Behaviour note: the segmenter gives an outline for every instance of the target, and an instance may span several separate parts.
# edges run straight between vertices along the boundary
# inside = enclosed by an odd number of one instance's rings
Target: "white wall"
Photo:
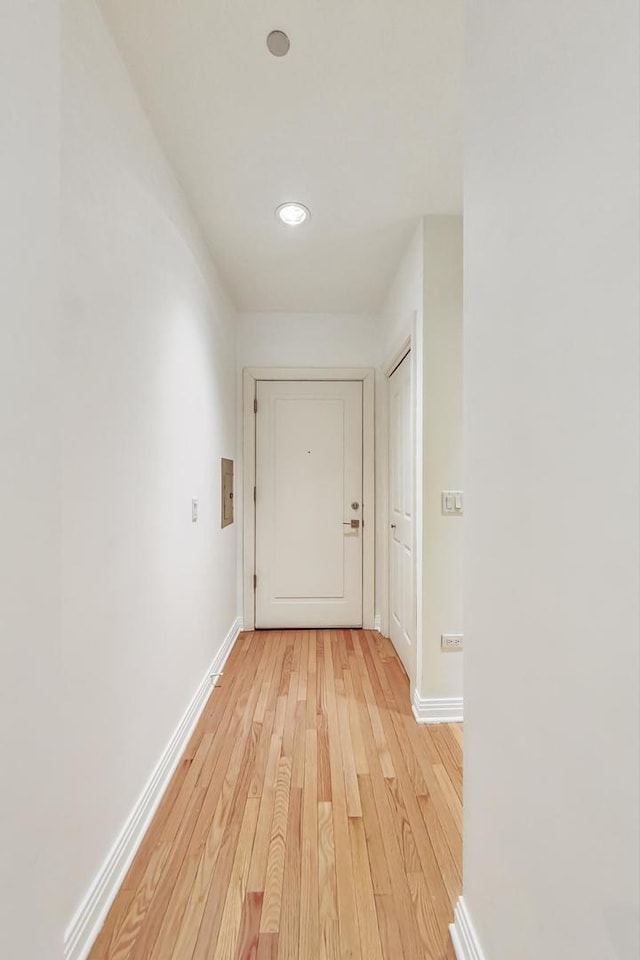
[[[59,141],[59,4],[10,0],[3,3],[0,32],[0,116],[2,147],[0,151],[0,288],[2,292],[0,327],[0,752],[2,760],[0,799],[0,956],[14,960],[57,959],[61,955],[62,937],[58,873],[62,860],[59,808],[64,742],[60,720],[58,572],[59,566],[59,313],[57,288]]]
[[[236,527],[220,530],[220,456],[236,456],[235,328],[232,313],[180,191],[154,137],[94,1],[66,0],[64,7],[63,161],[64,349],[64,536],[62,597],[65,685],[58,693],[70,710],[65,746],[69,760],[65,808],[65,913],[68,920],[105,857],[236,616]],[[191,496],[200,498],[200,522],[191,523]]]
[[[442,652],[441,633],[463,633],[463,535],[464,517],[443,516],[441,510],[441,491],[446,490],[463,490],[463,439],[462,274],[462,218],[458,216],[429,216],[424,219],[423,379],[423,474],[422,665],[419,692],[424,699],[459,698],[463,695],[462,652]]]
[[[365,315],[271,313],[245,313],[238,316],[238,361],[240,368],[255,366],[287,367],[291,366],[362,367],[375,367],[378,359],[376,318]]]
[[[413,232],[403,255],[398,264],[381,310],[380,333],[380,363],[382,367],[392,358],[399,346],[413,332],[414,314],[418,315],[419,322],[422,318],[424,291],[423,287],[424,265],[424,221],[420,219]]]
[[[465,777],[464,896],[488,960],[631,960],[639,955],[639,735],[638,676],[639,385],[638,6],[635,0],[574,0],[546,4],[481,1],[467,5],[467,101],[465,215],[465,369],[467,456],[465,595]]]

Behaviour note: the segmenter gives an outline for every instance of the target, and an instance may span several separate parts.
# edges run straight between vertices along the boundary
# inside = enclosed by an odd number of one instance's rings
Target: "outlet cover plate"
[[[463,651],[463,634],[441,634],[441,647],[442,651],[450,652],[455,651]]]

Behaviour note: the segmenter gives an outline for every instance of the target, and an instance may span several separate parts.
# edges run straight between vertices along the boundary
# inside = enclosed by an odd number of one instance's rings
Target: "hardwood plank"
[[[220,836],[211,828],[219,823],[220,815],[230,813],[232,797],[242,791],[245,780],[239,775],[242,770],[247,774],[251,769],[251,758],[255,751],[254,746],[259,735],[260,726],[252,722],[252,712],[260,687],[261,672],[269,657],[264,656],[256,658],[257,670],[249,690],[250,695],[243,699],[246,708],[244,715],[238,717],[234,708],[233,738],[228,734],[220,744],[218,733],[212,747],[215,765],[202,809],[192,836],[190,849],[185,857],[167,904],[155,910],[161,919],[161,928],[149,960],[166,960],[173,955],[174,945],[180,936],[185,916],[187,929],[193,938],[197,932],[207,890],[202,888],[202,875],[199,871],[201,862],[206,866],[211,863],[211,838]],[[215,864],[219,846],[215,846]],[[145,958],[150,955],[146,952],[142,954]],[[181,950],[186,948],[181,941]]]
[[[233,755],[223,780],[214,813],[204,843],[191,851],[182,883],[178,882],[151,960],[169,960],[174,954],[174,944],[176,956],[191,956],[195,946],[221,849],[236,801],[242,792],[240,773],[243,764],[247,758],[247,745],[241,740],[236,743]]]
[[[161,839],[167,819],[176,800],[181,791],[188,772],[194,759],[183,757],[178,765],[165,794],[160,803],[152,822],[143,839],[136,856],[125,877],[121,890],[132,890],[134,894],[140,883],[152,852]]]
[[[278,691],[278,696],[286,696],[288,692],[290,674],[293,667],[293,657],[294,635],[289,631],[283,631],[281,636],[285,646],[285,650],[280,677],[280,683]]]
[[[378,926],[376,909],[364,828],[361,819],[353,818],[349,820],[349,829],[354,875],[354,879],[357,885],[358,895],[356,899],[361,948],[363,956],[375,960],[382,960],[382,948]]]
[[[289,684],[285,714],[285,721],[283,735],[283,755],[292,757],[295,732],[295,726],[294,719],[298,703],[299,681],[299,669],[292,669],[289,679]],[[295,662],[300,660],[300,647],[298,646],[294,654],[294,667],[300,665]]]
[[[406,945],[403,940],[398,923],[398,919],[393,908],[393,898],[387,894],[376,894],[376,912],[378,919],[378,929],[380,933],[380,941],[382,945],[382,955],[385,960],[402,960],[406,957],[414,958],[406,952]]]
[[[463,745],[463,725],[460,723],[454,723],[448,725],[452,735],[456,740],[459,746],[462,755]]]
[[[281,738],[284,734],[284,730],[286,714],[287,697],[283,695],[279,695],[277,699],[273,732]]]
[[[319,644],[317,648],[317,671],[316,709],[315,722],[317,730],[318,770],[318,800],[324,802],[331,801],[332,797],[331,782],[331,770],[329,746],[329,731],[327,715],[327,688],[326,667],[324,657],[324,644]]]
[[[291,757],[293,752],[293,744],[295,733],[295,728],[294,719],[298,701],[299,674],[298,670],[292,670],[289,679],[289,686],[285,711],[285,718],[283,734],[283,755]]]
[[[444,767],[440,764],[435,764],[433,768],[435,776],[439,783],[456,825],[460,833],[462,832],[462,805],[459,797],[453,787],[450,779]]]
[[[302,789],[304,784],[306,716],[306,701],[297,700],[293,722],[295,729],[292,750],[292,789]]]
[[[368,774],[369,770],[360,724],[358,707],[355,695],[351,669],[343,670],[344,684],[344,689],[349,717],[350,736],[353,750],[356,775]],[[353,641],[350,647],[353,651]]]
[[[292,788],[290,795],[287,831],[282,902],[279,934],[265,935],[276,937],[278,960],[299,960],[300,895],[301,879],[301,852],[302,788]]]
[[[245,898],[242,914],[235,956],[235,960],[256,960],[258,950],[260,917],[262,908],[263,893],[247,892]]]
[[[399,661],[388,658],[385,665],[384,675],[385,679],[383,690],[386,707],[392,720],[395,733],[415,792],[419,795],[426,793],[426,786],[420,765],[409,742],[404,724],[409,718],[413,724],[415,722],[410,710],[409,701],[410,695],[408,679]],[[379,678],[382,671],[382,664],[378,664],[377,659],[372,656],[367,659],[367,663],[375,668]]]
[[[318,959],[319,939],[318,857],[317,761],[316,730],[307,730],[305,746],[305,772],[303,794],[301,883],[300,888],[300,911],[299,956],[314,960]]]
[[[115,928],[121,924],[125,914],[129,910],[132,901],[136,893],[136,888],[130,889],[126,888],[122,888],[94,944],[91,954],[92,960],[104,960],[107,958],[109,945],[114,933]]]
[[[428,732],[436,748],[448,778],[461,803],[462,800],[462,769],[459,757],[460,752],[456,742],[448,729],[448,725],[444,724],[430,725]]]
[[[254,715],[254,722],[261,723],[260,737],[256,757],[255,771],[249,789],[249,797],[259,797],[264,781],[264,776],[275,720],[275,714],[276,700],[278,693],[281,662],[284,655],[284,646],[274,641],[267,663],[265,678],[261,686],[260,697]]]
[[[395,729],[394,721],[396,711],[383,708],[380,712],[381,722],[397,775],[398,795],[406,812],[407,821],[411,831],[423,875],[429,880],[430,898],[423,905],[425,910],[434,915],[433,924],[440,924],[446,927],[451,911],[451,907],[429,836],[426,830],[417,799]],[[365,640],[360,640],[364,661],[371,673],[371,682],[374,689],[378,686],[378,696],[383,696],[382,690],[378,685],[371,662],[371,654]]]
[[[225,774],[230,764],[234,741],[227,737],[220,750],[216,750],[216,737],[210,747],[199,779],[203,792],[202,802],[190,827],[189,833],[185,833],[186,819],[181,824],[182,842],[175,841],[171,859],[155,894],[150,915],[131,954],[131,960],[139,960],[166,955],[170,945],[177,937],[197,867],[195,852],[201,850],[212,820]],[[252,728],[246,735],[255,733]]]
[[[383,956],[384,960],[403,960],[408,956],[409,960],[413,960],[413,955],[407,955],[398,924],[398,920],[393,905],[393,899],[389,894],[375,896],[376,909]]]
[[[110,960],[126,960],[134,946],[142,925],[154,891],[158,883],[171,852],[171,843],[167,841],[156,846],[151,855],[141,883],[126,913],[120,926],[115,929],[113,938],[106,953]]]
[[[333,640],[335,644],[335,651],[334,660],[339,668],[339,673],[336,669],[336,679],[340,675],[342,675],[349,665],[348,656],[348,645],[351,646],[352,642],[350,635],[350,631],[344,630],[337,630],[333,632]]]
[[[336,869],[332,803],[323,801],[318,804],[318,875],[319,897],[319,950],[320,960],[337,960],[340,952],[336,884]]]
[[[185,858],[206,794],[205,789],[201,788],[192,795],[192,801],[187,809],[170,849],[170,853],[158,883],[154,891],[152,900],[153,910],[147,910],[143,924],[132,948],[127,955],[132,960],[140,960],[140,958],[148,958],[157,940],[163,920],[175,883],[175,879]]]
[[[370,779],[384,853],[388,871],[394,913],[402,933],[404,954],[408,960],[420,957],[420,938],[411,907],[410,890],[401,850],[397,838],[397,831],[389,801],[386,779],[378,759],[378,753],[370,723],[370,717],[366,703],[361,699],[359,703],[365,746],[367,751],[370,770]],[[359,690],[356,684],[356,695]],[[354,674],[354,679],[360,675]]]
[[[461,863],[454,858],[439,820],[430,795],[418,797],[421,811],[446,889],[450,899],[451,903],[455,904],[462,891]]]
[[[258,948],[256,960],[277,960],[278,955],[278,934],[268,934],[260,933],[258,941]]]
[[[323,631],[327,705],[328,730],[335,853],[337,898],[341,955],[355,958],[360,956],[360,939],[355,898],[355,879],[353,873],[348,822],[346,792],[343,772],[342,751],[336,697],[334,667],[330,635],[329,631]]]
[[[151,851],[145,872],[139,884],[129,909],[125,914],[120,925],[115,928],[107,953],[112,960],[128,960],[132,955],[140,939],[147,912],[156,892],[164,877],[167,863],[176,864],[184,855],[185,836],[188,830],[192,829],[204,799],[204,793],[199,784],[201,774],[208,756],[214,735],[206,734],[202,739],[177,797],[170,810],[163,828],[162,839]],[[152,920],[158,921],[155,913]]]
[[[363,821],[371,871],[374,893],[378,895],[388,895],[391,891],[391,887],[388,868],[381,833],[382,828],[379,820],[372,788],[370,775],[359,775],[358,780],[363,813]]]
[[[309,638],[308,631],[299,631],[296,635],[296,641],[300,646],[300,659],[299,672],[298,695],[298,701],[307,701],[307,683],[309,663]]]
[[[252,774],[256,747],[256,743],[253,737],[249,737],[246,744],[232,798],[229,805],[228,818],[221,836],[212,838],[211,860],[206,864],[206,868],[212,871],[216,883],[211,882],[207,894],[201,887],[197,890],[205,901],[203,909],[200,901],[194,903],[190,897],[189,905],[193,908],[185,916],[180,935],[197,934],[192,960],[210,960],[210,945],[217,943],[223,913],[224,895],[228,888],[240,834],[248,789]],[[206,858],[208,849],[206,845],[201,858]],[[251,799],[258,811],[258,799]],[[176,946],[175,955],[180,955]]]
[[[354,751],[351,736],[349,712],[345,696],[344,679],[336,679],[335,684],[339,734],[340,732],[342,765],[345,784],[347,811],[348,817],[358,817],[362,816]]]
[[[402,854],[404,868],[407,873],[412,873],[421,870],[421,861],[416,847],[416,843],[407,814],[403,799],[397,780],[393,779],[385,779],[388,801],[392,812],[392,816],[399,848]]]
[[[255,798],[247,799],[238,839],[223,912],[213,960],[233,960],[235,954],[242,921],[248,871],[259,811],[259,801]],[[211,942],[207,953],[211,955]]]
[[[252,892],[264,892],[274,808],[277,776],[282,746],[282,738],[274,734],[271,739],[271,745],[265,775],[265,783],[261,793],[260,808],[251,861],[248,884],[248,890]]]
[[[260,932],[265,933],[277,933],[280,928],[280,913],[282,898],[282,889],[285,861],[286,837],[291,775],[291,758],[282,757],[279,761],[272,828],[269,849]]]
[[[416,758],[421,768],[427,788],[427,793],[430,798],[453,858],[456,863],[462,864],[462,839],[461,832],[455,821],[433,768],[433,761],[429,750],[426,745],[427,741],[423,733],[423,729],[408,718],[403,718],[404,724]]]
[[[422,940],[426,957],[440,960],[445,950],[448,937],[445,925],[438,922],[438,918],[431,901],[431,893],[423,873],[409,874],[409,883],[413,908]]]
[[[182,794],[186,779],[193,763],[193,758],[183,758],[175,772],[167,791],[161,802],[154,818],[127,873],[121,889],[135,891],[139,886],[152,853],[157,844],[161,842],[168,818],[178,797]],[[193,776],[190,784],[186,784],[186,791],[193,789]]]
[[[357,665],[359,671],[361,688],[367,705],[372,731],[384,777],[389,778],[395,777],[395,771],[382,723],[379,709],[372,685],[371,679],[363,653],[362,645],[356,637],[354,641],[355,654],[353,662]]]
[[[318,649],[318,632],[314,630],[308,632],[307,686],[307,702],[306,725],[308,729],[313,729],[315,725],[315,717],[318,706],[317,699],[320,689],[317,676],[319,652]]]

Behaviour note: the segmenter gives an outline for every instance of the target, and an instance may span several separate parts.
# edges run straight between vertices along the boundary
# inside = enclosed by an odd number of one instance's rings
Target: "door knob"
[[[360,520],[358,519],[350,519],[352,520],[343,522],[343,525],[347,526],[353,529],[358,529],[360,525]]]
[[[393,524],[389,525],[391,526],[391,529],[396,529],[396,524],[391,523]]]

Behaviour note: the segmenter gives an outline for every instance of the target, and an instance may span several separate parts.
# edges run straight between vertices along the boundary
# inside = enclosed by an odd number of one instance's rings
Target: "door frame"
[[[375,384],[375,370],[371,368],[271,368],[250,367],[243,370],[243,522],[242,602],[244,630],[255,629],[255,598],[254,585],[255,563],[255,535],[256,513],[253,493],[256,480],[256,416],[254,405],[258,381],[361,381],[363,386],[363,528],[363,629],[374,629],[375,611],[375,549],[376,527],[375,482],[375,416],[374,412]]]

